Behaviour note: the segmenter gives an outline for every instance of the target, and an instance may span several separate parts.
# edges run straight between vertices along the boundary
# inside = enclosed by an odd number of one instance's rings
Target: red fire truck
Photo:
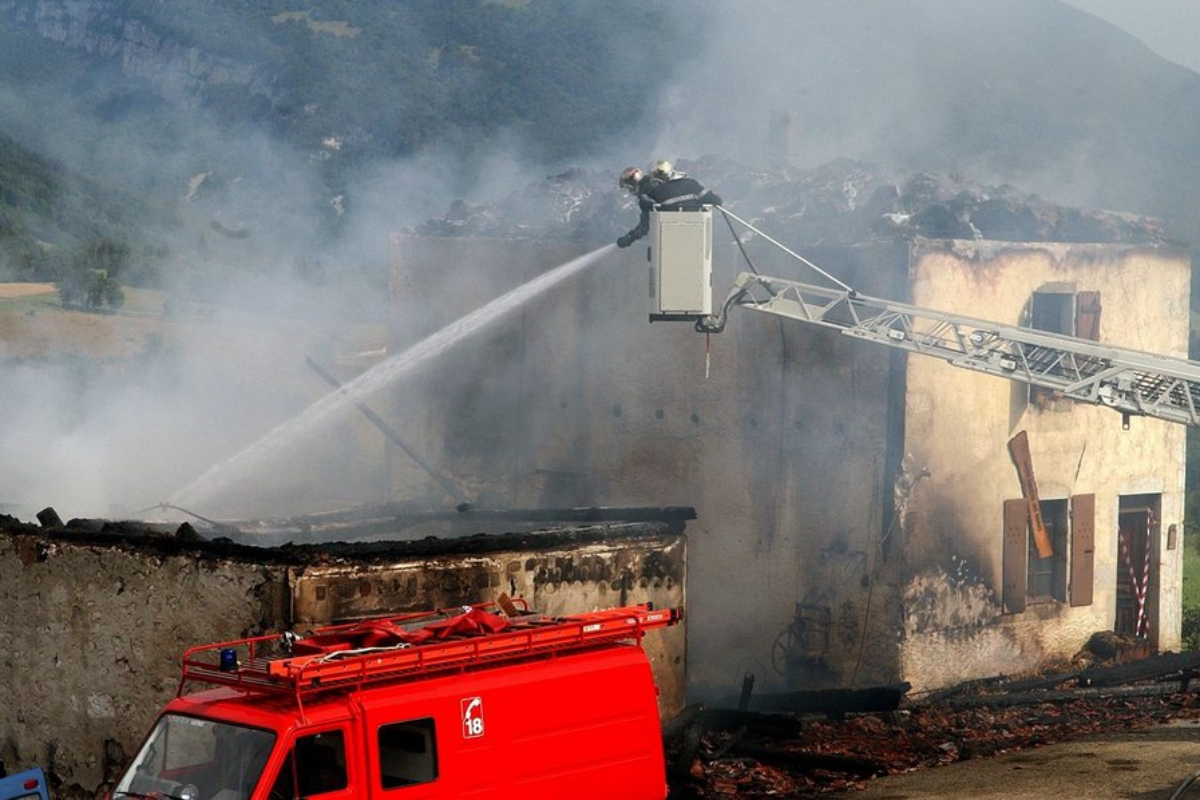
[[[322,628],[304,637],[259,637],[192,648],[184,656],[178,696],[165,707],[128,769],[111,792],[111,798],[174,798],[178,800],[290,800],[294,798],[544,798],[663,799],[667,793],[656,687],[641,640],[646,630],[678,624],[683,610],[638,605],[566,617],[546,617],[529,611],[525,604],[502,598],[500,602]]]

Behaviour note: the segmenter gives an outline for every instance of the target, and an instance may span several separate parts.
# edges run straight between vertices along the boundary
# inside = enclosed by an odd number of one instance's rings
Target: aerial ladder
[[[639,644],[647,631],[676,625],[683,620],[683,608],[658,609],[647,603],[554,618],[529,611],[526,601],[503,597],[500,601],[323,626],[304,635],[267,635],[192,647],[184,654],[178,697],[193,683],[228,686],[254,693],[292,695],[300,707],[303,695],[382,681],[405,681],[447,671],[461,671],[509,661],[545,657],[620,642]]]
[[[1105,345],[1068,335],[1006,325],[864,295],[722,207],[716,207],[728,222],[731,218],[831,281],[835,286],[823,286],[758,274],[736,234],[735,239],[751,270],[739,273],[722,305],[714,311],[711,296],[711,256],[712,210],[655,213],[651,234],[651,320],[692,320],[699,332],[716,333],[724,329],[730,309],[737,307],[830,328],[849,336],[940,359],[956,367],[1026,383],[1076,401],[1111,408],[1122,413],[1126,428],[1131,416],[1144,416],[1189,425],[1200,425],[1200,362]]]

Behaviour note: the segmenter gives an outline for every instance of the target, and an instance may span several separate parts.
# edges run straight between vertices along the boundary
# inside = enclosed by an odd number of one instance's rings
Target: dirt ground
[[[1097,735],[1060,743],[873,780],[860,792],[851,792],[840,796],[864,800],[919,800],[923,798],[974,798],[978,800],[1044,800],[1048,798],[1072,798],[1149,800],[1170,798],[1179,785],[1200,770],[1200,720],[1180,720],[1135,731]],[[1183,797],[1200,799],[1200,785],[1189,790]]]
[[[945,797],[1008,798],[1167,798],[1186,779],[1200,770],[1200,696],[1189,688],[1174,690],[1162,681],[1148,679],[1136,685],[1063,690],[1033,699],[1034,692],[1012,695],[982,693],[913,706],[893,712],[806,719],[798,726],[783,726],[777,717],[710,717],[685,779],[677,780],[680,796],[694,799],[838,796],[886,800]]]
[[[309,320],[190,304],[182,307],[162,291],[125,287],[126,300],[120,310],[95,313],[62,308],[52,283],[0,283],[0,357],[15,359],[78,357],[119,362],[155,349],[182,347],[192,350],[201,341],[217,352],[253,349],[281,353],[302,351],[315,340],[328,341],[339,351],[358,352],[377,350],[382,353],[384,330],[378,323],[344,324],[335,327],[315,325]]]
[[[32,296],[48,294],[54,294],[54,284],[46,283],[0,283],[0,299]]]

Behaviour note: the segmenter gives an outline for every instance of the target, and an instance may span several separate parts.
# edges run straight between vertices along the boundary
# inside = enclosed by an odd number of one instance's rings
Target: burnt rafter
[[[531,536],[545,536],[561,530],[574,530],[583,526],[613,530],[644,527],[681,533],[688,520],[696,519],[695,509],[688,507],[601,507],[506,509],[479,509],[463,503],[452,509],[422,510],[403,504],[381,504],[351,509],[277,519],[231,521],[225,524],[238,532],[229,538],[243,543],[271,546],[287,543],[313,544],[337,540],[349,542],[382,536],[403,540],[408,538],[404,532],[422,525],[433,524],[452,525],[454,529],[444,541],[449,542],[480,535],[517,534]]]

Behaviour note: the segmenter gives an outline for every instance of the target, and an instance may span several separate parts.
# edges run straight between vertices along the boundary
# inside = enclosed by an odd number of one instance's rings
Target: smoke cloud
[[[811,168],[839,156],[940,172],[961,171],[984,183],[1012,182],[1056,200],[1155,212],[1177,208],[1181,189],[1166,167],[1117,157],[1123,133],[1055,116],[1054,108],[1100,83],[1107,104],[1147,130],[1173,130],[1177,149],[1195,128],[1157,119],[1141,101],[1145,86],[1121,65],[1142,46],[1112,37],[1110,25],[1049,0],[885,2],[756,0],[746,3],[657,4],[638,24],[654,24],[666,56],[623,45],[629,22],[592,6],[583,17],[612,48],[598,57],[637,90],[603,112],[610,127],[573,153],[538,150],[529,131],[515,124],[490,133],[465,154],[459,141],[438,142],[402,158],[353,160],[355,132],[331,128],[300,147],[262,122],[219,120],[183,82],[155,85],[110,61],[84,58],[71,88],[39,74],[0,87],[4,131],[88,177],[151,203],[146,235],[165,244],[163,280],[169,308],[155,309],[163,328],[128,344],[124,361],[102,362],[85,352],[57,361],[34,361],[26,345],[0,343],[5,369],[4,430],[0,435],[0,501],[30,509],[55,503],[65,516],[110,514],[159,502],[327,393],[327,387],[303,364],[306,354],[338,366],[344,379],[368,367],[395,312],[415,331],[462,287],[434,284],[398,309],[388,307],[389,234],[443,214],[454,200],[488,204],[567,166],[615,173],[626,164],[718,154],[756,169]],[[387,495],[378,460],[354,458],[356,435],[345,432],[271,472],[270,479],[293,486],[292,502],[361,502]],[[792,113],[800,139],[796,164],[784,164],[768,144],[771,117]],[[1043,147],[1027,153],[1007,149],[1016,125],[1043,124]],[[1087,49],[1105,34],[1103,59]],[[1120,170],[1140,168],[1143,175],[1131,183]],[[1028,98],[1031,84],[1046,90],[1036,103]],[[1180,226],[1195,221],[1175,211]]]

